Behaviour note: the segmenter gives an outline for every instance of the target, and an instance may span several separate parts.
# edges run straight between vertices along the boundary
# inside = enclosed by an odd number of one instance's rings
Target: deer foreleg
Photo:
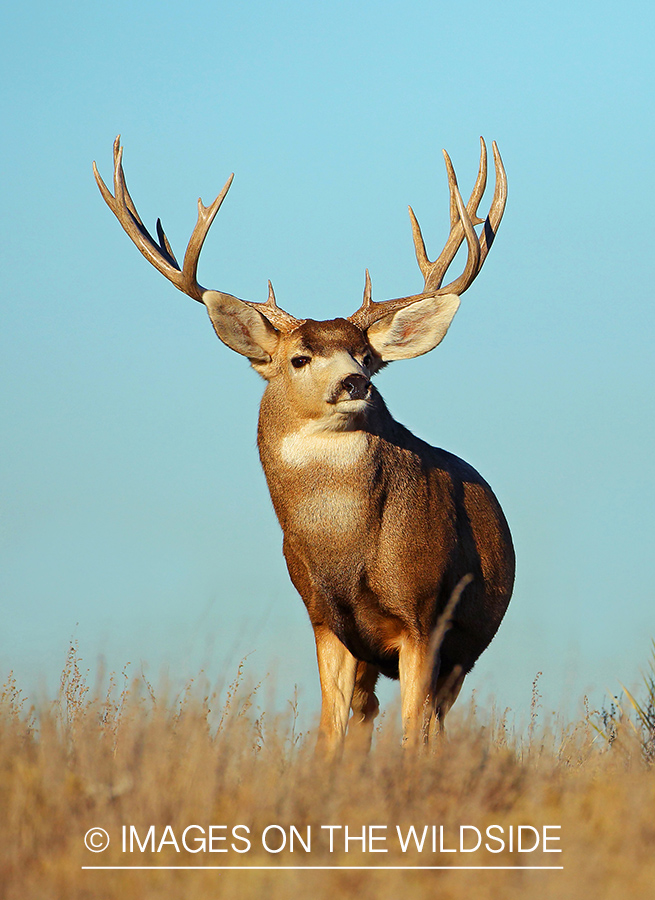
[[[401,695],[401,708],[403,731],[403,745],[408,746],[416,746],[426,743],[428,739],[430,722],[435,712],[435,699],[430,687],[432,673],[430,664],[428,647],[406,638],[401,645],[399,653],[399,668]]]
[[[341,749],[346,732],[349,712],[353,697],[357,667],[357,660],[327,626],[315,626],[314,630],[322,697],[321,716],[319,730],[318,746],[330,755],[335,755]]]

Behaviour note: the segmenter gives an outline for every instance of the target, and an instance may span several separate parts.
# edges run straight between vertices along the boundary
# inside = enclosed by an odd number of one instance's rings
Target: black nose
[[[349,395],[351,399],[365,399],[370,383],[368,379],[364,376],[359,374],[351,374],[342,379],[342,385],[344,389]]]

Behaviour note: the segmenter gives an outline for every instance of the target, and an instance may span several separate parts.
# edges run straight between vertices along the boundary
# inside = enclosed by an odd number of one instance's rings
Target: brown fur
[[[273,504],[284,533],[284,553],[291,578],[307,608],[320,648],[337,639],[352,657],[348,697],[340,699],[342,707],[353,705],[353,723],[369,725],[377,705],[373,693],[377,672],[402,680],[405,726],[410,741],[425,727],[421,710],[427,705],[427,716],[444,714],[454,700],[464,678],[495,634],[509,602],[514,576],[514,558],[510,534],[499,504],[486,482],[465,462],[418,439],[392,418],[378,392],[371,386],[367,407],[346,420],[340,429],[319,431],[314,438],[306,423],[320,423],[320,405],[315,410],[309,400],[301,413],[288,386],[295,373],[284,370],[289,358],[302,351],[326,357],[345,350],[355,361],[371,351],[361,330],[342,320],[322,323],[308,322],[281,339],[260,409],[258,445]],[[342,738],[343,709],[334,717],[335,696],[343,693],[334,672],[323,670],[318,652],[325,706],[320,727],[329,745],[338,745]],[[426,659],[431,637],[439,616],[460,579],[470,573],[474,582],[464,591],[435,661]],[[300,451],[298,461],[284,454],[285,439],[300,432],[306,436],[307,452],[299,439],[293,438]],[[438,690],[450,681],[451,687],[437,709]],[[328,376],[320,386],[327,397],[332,393]],[[403,686],[403,657],[408,662],[407,686]],[[343,462],[339,464],[338,447],[343,446]],[[426,683],[423,666],[431,668]]]

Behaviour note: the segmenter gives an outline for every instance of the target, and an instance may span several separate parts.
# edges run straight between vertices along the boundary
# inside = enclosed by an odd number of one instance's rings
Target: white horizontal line
[[[273,871],[304,870],[319,870],[323,871],[336,870],[372,870],[379,871],[392,870],[396,871],[417,870],[433,871],[438,870],[563,870],[564,866],[422,866],[343,866],[336,865],[332,866],[82,866],[82,870],[188,870],[245,871],[264,870]]]

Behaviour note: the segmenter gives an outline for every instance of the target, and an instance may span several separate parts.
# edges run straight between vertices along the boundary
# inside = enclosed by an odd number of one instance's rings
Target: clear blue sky
[[[140,257],[100,198],[91,173],[92,159],[109,180],[112,140],[122,133],[129,187],[148,226],[160,215],[180,255],[195,222],[195,198],[213,199],[232,170],[237,176],[203,251],[201,283],[261,301],[271,277],[280,303],[295,315],[318,318],[349,314],[359,305],[367,265],[377,300],[420,290],[406,207],[413,204],[433,253],[447,234],[447,191],[441,148],[450,150],[464,192],[476,176],[479,134],[499,142],[511,188],[505,219],[483,273],[467,295],[444,343],[425,358],[392,364],[377,381],[394,415],[423,438],[467,458],[491,482],[504,507],[515,538],[519,567],[514,599],[500,633],[466,684],[524,711],[538,670],[546,708],[635,683],[655,632],[652,560],[655,541],[653,299],[653,41],[653,4],[426,2],[125,3],[16,3],[5,11],[2,37],[2,212],[1,463],[2,467],[0,676],[13,669],[24,689],[56,683],[73,632],[91,670],[102,654],[110,668],[145,667],[154,680],[164,667],[175,684],[205,667],[211,679],[231,674],[244,654],[253,677],[271,671],[284,697],[298,684],[308,714],[319,707],[313,641],[303,604],[290,584],[255,445],[257,410],[263,384],[243,360],[216,340],[202,307],[175,290]]]

